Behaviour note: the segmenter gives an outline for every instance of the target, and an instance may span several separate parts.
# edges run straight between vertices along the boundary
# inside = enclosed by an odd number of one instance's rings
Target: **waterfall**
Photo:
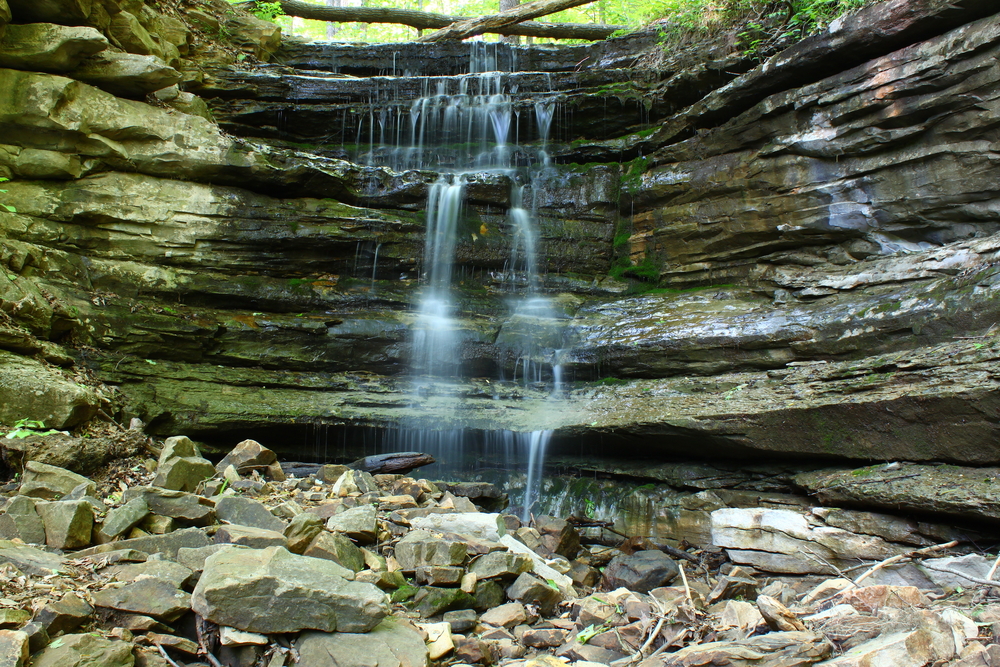
[[[437,171],[439,177],[429,190],[426,211],[426,236],[417,303],[411,327],[411,366],[414,406],[430,395],[440,404],[454,394],[455,379],[463,374],[460,354],[463,344],[460,295],[454,283],[457,246],[468,210],[466,195],[472,175],[485,173],[506,177],[511,183],[507,225],[511,235],[511,252],[503,276],[510,316],[497,347],[516,359],[512,380],[533,386],[544,384],[547,368],[555,380],[553,395],[560,393],[561,378],[556,351],[563,345],[547,331],[555,317],[548,299],[542,294],[543,280],[539,259],[539,231],[534,202],[534,178],[550,166],[547,147],[556,105],[552,94],[531,102],[528,115],[515,108],[516,84],[509,83],[510,73],[517,68],[517,51],[504,45],[472,42],[468,75],[427,77],[420,82],[421,95],[410,101],[393,99],[391,80],[361,114],[352,158],[359,163],[386,166],[397,171],[416,169]],[[545,452],[553,431],[520,432],[505,430],[473,432],[465,428],[440,429],[414,419],[387,438],[387,447],[428,452],[441,462],[437,474],[476,476],[480,469],[514,461],[526,475],[524,493],[512,499],[526,519],[539,496]],[[537,129],[536,145],[522,146],[526,125]],[[467,450],[473,441],[479,452],[470,456]]]

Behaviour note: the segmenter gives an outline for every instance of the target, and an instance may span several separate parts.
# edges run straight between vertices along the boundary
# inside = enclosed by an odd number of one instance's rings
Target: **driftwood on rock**
[[[497,14],[463,20],[429,34],[418,39],[419,42],[433,42],[447,40],[459,40],[482,34],[492,29],[522,22],[593,2],[595,0],[537,0]]]
[[[333,7],[312,4],[301,0],[282,0],[281,5],[285,14],[308,19],[334,22],[387,23],[406,25],[420,30],[429,29],[435,30],[476,19],[421,11],[392,8],[360,7]],[[602,40],[626,26],[614,25],[563,23],[551,23],[524,21],[489,28],[482,31],[488,33],[558,39]]]
[[[349,468],[366,472],[373,474],[396,473],[402,474],[423,466],[429,465],[435,462],[434,458],[428,454],[416,452],[398,452],[385,454],[369,456],[347,464]]]
[[[404,474],[417,468],[435,463],[435,459],[427,454],[416,452],[397,452],[365,457],[345,465],[351,469],[358,470],[374,474]],[[304,477],[317,474],[324,465],[319,463],[293,462],[281,462],[282,469],[286,474],[298,477]]]

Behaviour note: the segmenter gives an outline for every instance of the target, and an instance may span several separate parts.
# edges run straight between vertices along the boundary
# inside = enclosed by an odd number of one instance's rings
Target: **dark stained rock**
[[[623,587],[636,592],[647,593],[651,590],[665,585],[674,579],[679,573],[678,567],[674,561],[661,551],[638,551],[633,554],[616,556],[605,568],[602,583],[603,588],[610,590]]]

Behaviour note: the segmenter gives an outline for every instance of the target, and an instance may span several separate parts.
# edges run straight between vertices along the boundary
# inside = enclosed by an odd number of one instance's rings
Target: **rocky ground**
[[[772,665],[995,665],[999,659],[1000,610],[993,560],[980,552],[986,538],[958,528],[851,510],[782,504],[778,494],[759,493],[752,507],[712,506],[706,492],[692,496],[708,510],[709,532],[698,545],[669,546],[644,538],[618,536],[599,520],[534,516],[528,524],[505,512],[506,498],[491,484],[433,482],[405,474],[371,474],[356,467],[282,465],[272,451],[249,439],[215,464],[202,457],[195,442],[179,436],[157,445],[135,430],[115,437],[132,457],[117,459],[88,478],[63,468],[31,460],[6,488],[0,520],[0,664],[47,666],[212,665],[401,666],[460,664],[549,666]],[[846,479],[814,473],[802,482],[849,500],[853,489],[919,475],[921,466],[871,467]]]

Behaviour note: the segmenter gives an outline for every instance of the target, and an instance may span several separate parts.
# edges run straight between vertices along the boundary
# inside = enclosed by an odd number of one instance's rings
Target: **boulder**
[[[105,536],[111,538],[119,536],[139,523],[150,514],[149,508],[144,498],[138,497],[130,500],[122,506],[109,510],[101,527],[101,533]]]
[[[946,589],[966,588],[974,586],[979,582],[975,580],[985,580],[992,567],[992,560],[977,554],[968,554],[963,556],[951,556],[933,559],[933,562],[926,562],[918,563],[917,567],[936,585]]]
[[[353,470],[346,470],[335,483],[332,490],[333,495],[343,497],[351,495],[368,493],[370,492],[377,493],[379,489],[371,474],[363,471]]]
[[[526,622],[528,617],[524,605],[518,602],[512,602],[500,605],[490,609],[481,615],[480,621],[485,624],[500,627],[512,628]]]
[[[49,23],[14,24],[7,28],[0,43],[0,67],[33,71],[60,73],[73,70],[85,59],[109,47],[109,42],[99,31],[90,27],[76,27],[62,26]]]
[[[838,657],[819,663],[825,667],[867,667],[871,665],[891,665],[895,667],[920,667],[940,661],[946,661],[955,657],[955,646],[952,639],[944,635],[937,635],[926,628],[918,628],[917,630],[888,633],[857,645]]]
[[[414,572],[419,566],[439,565],[448,566],[464,564],[466,557],[466,545],[462,542],[439,538],[426,531],[415,530],[408,532],[395,546],[395,556],[403,572]]]
[[[388,618],[383,620],[369,632],[363,634],[347,632],[332,634],[317,632],[304,632],[295,642],[302,665],[323,665],[329,663],[331,656],[336,656],[337,667],[368,667],[372,665],[403,667],[426,667],[428,660],[427,648],[421,635],[409,625],[398,620]]]
[[[326,532],[320,532],[303,552],[304,556],[329,560],[334,562],[351,572],[359,572],[365,568],[364,555],[361,549],[343,535]]]
[[[71,381],[58,371],[33,359],[0,350],[0,422],[11,424],[24,417],[43,422],[47,428],[60,429],[71,428],[92,418],[103,403],[94,390]],[[4,86],[0,82],[0,91]],[[0,108],[0,117],[4,112]],[[0,127],[4,122],[0,118]]]
[[[362,505],[331,516],[327,521],[326,528],[331,531],[343,534],[361,544],[368,544],[374,542],[377,534],[377,511],[373,505]]]
[[[22,495],[17,495],[10,499],[0,517],[0,539],[8,540],[19,539],[26,544],[45,544],[45,530],[42,521],[35,508],[36,502],[33,498]]]
[[[95,634],[85,633],[63,635],[58,642],[54,642],[32,657],[32,667],[64,667],[72,665],[101,665],[101,667],[133,667],[132,643],[116,640],[109,640]]]
[[[54,501],[40,502],[36,504],[36,510],[41,518],[44,526],[47,546],[54,549],[77,549],[88,546],[91,540],[94,521],[94,508],[87,500],[71,500],[69,501]]]
[[[150,616],[168,622],[175,620],[191,608],[191,595],[181,590],[170,581],[154,577],[146,577],[116,588],[107,588],[92,594],[95,606]]]
[[[414,607],[424,619],[439,615],[447,611],[472,608],[475,604],[474,597],[458,588],[445,588],[433,586],[424,586],[418,590],[412,601]]]
[[[230,13],[225,23],[225,28],[231,36],[232,42],[236,44],[262,62],[267,62],[278,49],[281,42],[281,28],[272,22],[259,19],[247,13]]]
[[[444,532],[481,539],[494,541],[499,540],[498,519],[500,514],[490,513],[482,513],[458,512],[456,513],[438,513],[412,519],[410,523],[412,528]]]
[[[257,549],[263,549],[269,547],[287,547],[287,541],[284,535],[280,532],[249,526],[243,526],[236,524],[229,524],[218,527],[214,537],[216,544],[235,544]]]
[[[253,440],[247,439],[237,444],[234,449],[216,464],[216,472],[222,472],[227,466],[232,465],[240,472],[247,472],[252,469],[264,468],[277,462],[277,457],[275,453]]]
[[[209,557],[192,597],[192,608],[206,619],[242,630],[261,633],[296,632],[306,629],[315,629],[327,632],[369,632],[389,613],[386,595],[372,584],[348,581],[341,576],[334,564],[321,559],[295,555],[280,547],[271,547],[263,550],[223,550]]]
[[[535,527],[542,537],[542,542],[551,553],[563,556],[571,560],[575,558],[580,549],[580,536],[576,529],[565,520],[547,515],[541,515],[535,518]]]
[[[196,443],[186,436],[173,436],[165,439],[157,462],[157,467],[163,466],[170,459],[176,457],[203,457],[200,449]]]
[[[253,499],[236,496],[226,496],[217,499],[215,503],[216,514],[218,519],[225,522],[264,529],[271,531],[282,532],[286,529],[286,523],[273,514],[261,503]]]
[[[680,573],[677,564],[660,550],[637,551],[633,554],[617,556],[607,565],[603,575],[603,587],[608,590],[623,587],[636,592],[647,593],[651,590],[666,585]]]
[[[107,50],[94,55],[84,61],[76,68],[67,74],[71,78],[87,83],[117,96],[129,98],[141,98],[149,93],[178,83],[182,78],[181,74],[157,56],[126,53]]]
[[[469,564],[469,572],[474,573],[479,580],[495,578],[512,579],[523,573],[533,570],[533,561],[529,556],[508,552],[496,551],[479,556]]]
[[[211,525],[215,522],[216,516],[213,501],[191,493],[173,490],[167,490],[153,486],[131,487],[124,494],[126,502],[136,498],[144,499],[151,512],[156,515],[177,519],[187,524],[199,526]]]
[[[890,543],[877,536],[855,534],[836,527],[811,525],[805,515],[789,510],[777,510],[757,508],[724,508],[711,512],[713,545],[726,549],[728,555],[734,562],[770,572],[836,574],[824,560],[838,567],[856,558],[880,560],[905,552],[908,548]]]
[[[460,567],[448,566],[419,566],[415,572],[415,578],[417,583],[422,585],[439,586],[459,586],[465,573],[464,569]]]
[[[532,559],[533,565],[531,571],[544,581],[551,581],[559,590],[565,598],[573,598],[577,596],[573,586],[573,579],[557,571],[547,564],[540,556],[525,545],[510,535],[502,535],[499,541],[513,553],[525,555]]]
[[[184,588],[195,574],[192,569],[177,562],[160,559],[151,559],[144,562],[114,565],[106,568],[101,572],[110,575],[120,582],[133,582],[143,579],[153,578],[164,580],[178,589]]]
[[[42,577],[60,573],[66,571],[64,559],[60,556],[43,550],[6,540],[0,540],[0,563],[9,563],[25,574]]]
[[[188,456],[180,457],[176,456],[169,459],[159,466],[153,484],[164,489],[191,492],[195,491],[201,483],[215,475],[215,469],[211,462],[201,457]]]
[[[45,600],[34,610],[33,621],[43,626],[50,636],[54,636],[59,633],[70,632],[90,620],[94,610],[88,602],[72,594],[68,593],[58,600]]]
[[[59,467],[33,461],[29,461],[25,466],[19,493],[23,495],[48,500],[56,500],[72,493],[77,488],[83,485],[87,495],[93,495],[96,491],[96,485],[88,478]]]
[[[508,598],[521,603],[536,605],[545,615],[551,615],[556,605],[563,600],[563,595],[557,587],[528,573],[521,573],[506,590]]]
[[[300,554],[304,552],[318,535],[322,532],[324,527],[322,519],[311,513],[303,512],[294,516],[283,531],[288,543],[287,547],[291,552]]]
[[[171,558],[176,558],[179,550],[183,548],[195,549],[209,545],[209,539],[201,529],[192,527],[175,531],[161,535],[151,535],[127,539],[92,547],[79,551],[74,555],[81,557],[125,549],[132,549],[147,553],[160,553]]]

